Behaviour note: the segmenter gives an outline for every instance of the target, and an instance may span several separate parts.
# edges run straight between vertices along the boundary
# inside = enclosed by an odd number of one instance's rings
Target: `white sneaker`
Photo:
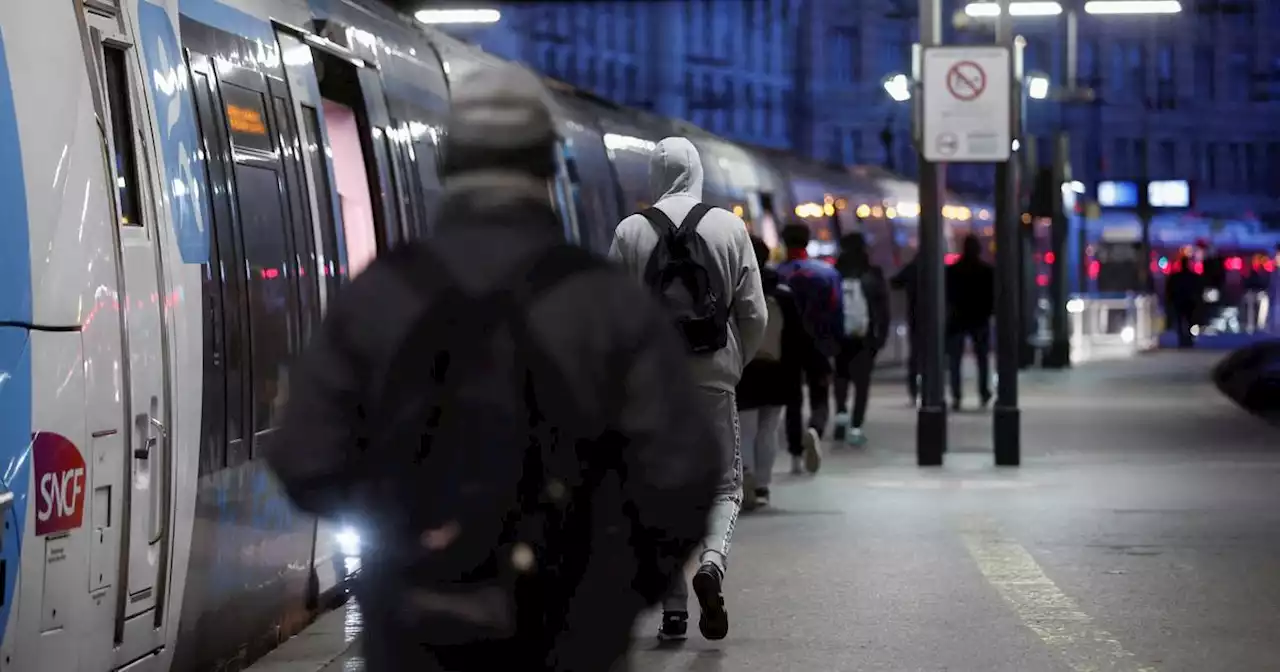
[[[816,429],[808,428],[805,433],[802,440],[804,448],[803,456],[804,468],[810,473],[815,473],[820,469],[822,461],[822,455],[820,443],[820,437]]]
[[[851,428],[846,437],[847,444],[853,447],[861,447],[865,445],[867,441],[865,434],[861,428]]]
[[[798,475],[805,473],[803,458],[800,456],[792,456],[791,461],[791,474]]]

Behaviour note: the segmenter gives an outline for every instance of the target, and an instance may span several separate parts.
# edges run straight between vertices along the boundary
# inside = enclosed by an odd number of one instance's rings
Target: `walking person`
[[[830,395],[831,359],[839,350],[839,342],[843,329],[843,313],[840,275],[830,264],[809,257],[807,248],[811,240],[811,232],[803,220],[795,220],[783,228],[782,237],[786,252],[786,261],[778,266],[779,279],[791,288],[804,325],[822,356],[807,365],[803,373],[808,393],[810,411],[808,425],[802,432],[801,446],[788,446],[792,454],[792,473],[818,472],[822,459],[821,442],[830,418]],[[790,432],[803,426],[802,402],[796,401],[787,406],[786,421]]]
[[[546,187],[555,174],[556,135],[539,80],[526,70],[507,65],[457,82],[445,150],[445,188],[434,239],[410,242],[378,257],[333,300],[322,324],[291,371],[292,392],[265,458],[297,507],[319,517],[359,522],[363,570],[355,586],[365,620],[362,645],[368,671],[484,672],[512,667],[538,672],[609,670],[625,659],[636,616],[659,599],[705,530],[721,462],[704,415],[694,412],[695,389],[666,314],[649,295],[602,259],[566,244]]]
[[[722,589],[733,531],[742,504],[742,471],[739,424],[734,392],[746,363],[752,359],[765,332],[767,315],[758,266],[745,223],[730,212],[702,204],[703,168],[695,146],[686,138],[672,137],[657,143],[649,167],[655,206],[625,218],[616,229],[610,256],[665,302],[685,345],[694,379],[699,388],[697,408],[714,428],[723,472],[711,515],[710,525],[692,582],[701,610],[698,627],[705,638],[715,640],[726,637],[729,625]],[[687,636],[688,584],[678,576],[664,602],[660,638],[679,641]]]
[[[1166,304],[1172,327],[1176,334],[1179,348],[1194,348],[1196,334],[1192,333],[1203,304],[1204,282],[1202,277],[1193,271],[1193,258],[1184,252],[1175,264],[1176,270],[1166,280]]]
[[[742,430],[742,450],[744,470],[744,511],[770,504],[770,484],[786,407],[802,401],[803,372],[811,361],[822,358],[801,322],[800,315],[790,288],[781,282],[777,271],[767,266],[771,250],[762,238],[752,236],[751,240],[759,267],[768,314],[768,319],[764,337],[755,357],[747,366],[737,387],[737,398]],[[800,444],[800,427],[789,427],[788,443]]]
[[[993,267],[981,259],[981,242],[977,236],[970,234],[963,240],[961,257],[945,270],[947,317],[946,325],[947,335],[946,347],[949,362],[951,387],[953,398],[953,410],[962,408],[962,362],[967,342],[971,342],[978,371],[977,388],[981,406],[985,408],[990,402],[992,395],[990,389],[990,323],[994,314],[995,278]]]
[[[890,282],[891,288],[905,291],[907,307],[908,353],[906,379],[911,406],[917,406],[919,398],[919,353],[921,349],[916,321],[918,289],[918,253],[891,278]]]
[[[844,330],[834,372],[834,396],[836,407],[835,440],[847,440],[849,445],[860,447],[867,443],[863,428],[869,398],[871,377],[876,356],[887,340],[890,319],[890,309],[887,283],[881,268],[871,263],[865,239],[861,233],[853,232],[842,237],[840,254],[835,265],[842,278]],[[848,398],[850,383],[853,387],[854,401],[851,414],[849,413]]]

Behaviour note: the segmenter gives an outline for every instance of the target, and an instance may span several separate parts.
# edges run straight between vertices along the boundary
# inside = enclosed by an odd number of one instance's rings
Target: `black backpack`
[[[678,329],[690,351],[695,354],[705,354],[718,351],[727,345],[730,300],[710,249],[705,240],[697,234],[697,225],[714,208],[701,202],[693,207],[678,229],[665,213],[653,206],[640,212],[657,230],[660,238],[645,267],[644,281],[674,313]],[[689,297],[689,302],[673,300],[671,293],[676,280],[680,282]]]
[[[576,247],[558,246],[511,274],[497,289],[477,297],[460,289],[427,246],[419,245],[398,267],[409,286],[432,291],[427,308],[403,338],[372,398],[368,416],[363,505],[375,534],[367,569],[377,568],[382,581],[378,591],[397,605],[401,622],[419,633],[423,644],[443,646],[512,639],[515,634],[537,637],[560,626],[542,620],[560,588],[580,575],[590,548],[589,516],[577,510],[599,478],[590,466],[613,454],[602,445],[607,438],[574,436],[573,429],[583,418],[564,374],[530,332],[526,314],[538,297],[577,273],[607,267],[603,261]]]

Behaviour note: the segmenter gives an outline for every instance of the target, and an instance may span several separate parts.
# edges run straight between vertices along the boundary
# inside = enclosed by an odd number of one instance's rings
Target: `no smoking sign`
[[[922,62],[922,144],[926,161],[934,162],[967,162],[982,163],[1007,161],[1012,154],[1012,62],[1010,49],[998,46],[930,47],[924,51]]]

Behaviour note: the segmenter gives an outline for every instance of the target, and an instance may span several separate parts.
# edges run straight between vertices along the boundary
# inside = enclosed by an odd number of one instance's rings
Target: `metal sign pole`
[[[1020,412],[1018,396],[1019,357],[1023,338],[1021,318],[1021,251],[1020,212],[1016,183],[1017,168],[1020,157],[1014,152],[1007,161],[996,164],[996,222],[997,308],[996,321],[997,343],[997,396],[993,414],[994,462],[999,466],[1016,466],[1020,464]],[[1021,135],[1021,73],[1020,60],[1015,49],[1011,60],[1011,121],[1014,126],[1012,136],[1018,139]],[[1012,20],[1008,13],[1009,0],[1001,0],[1001,13],[997,20],[996,43],[1013,49]]]
[[[944,254],[943,225],[941,214],[945,181],[944,166],[926,159],[926,143],[935,141],[922,132],[917,143],[919,173],[919,245],[917,269],[919,285],[919,302],[916,328],[921,330],[919,341],[922,349],[920,353],[922,402],[918,412],[917,431],[917,462],[919,466],[941,466],[947,442],[947,415],[944,396]],[[929,48],[941,44],[941,0],[919,0],[919,33],[922,55]],[[930,93],[921,85],[916,99],[922,110],[921,119],[923,124],[924,97]],[[920,70],[914,79],[918,82],[923,80],[923,57]]]

